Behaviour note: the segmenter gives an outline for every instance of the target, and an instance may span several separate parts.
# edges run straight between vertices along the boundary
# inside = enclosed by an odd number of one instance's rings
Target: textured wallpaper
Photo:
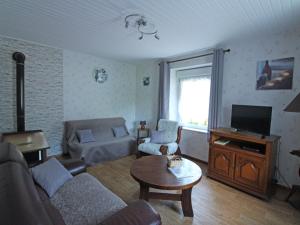
[[[130,129],[132,128],[135,120],[136,90],[136,67],[132,65],[104,59],[84,54],[68,51],[64,51],[64,120],[69,120],[95,118],[116,117],[123,117],[126,119],[127,125]],[[108,80],[104,83],[96,83],[94,77],[94,70],[97,68],[104,68],[108,75]]]
[[[25,66],[25,124],[26,130],[42,129],[45,133],[51,148],[49,154],[57,154],[61,149],[60,145],[61,141],[63,126],[62,122],[63,118],[63,56],[62,50],[39,45],[23,41],[0,37],[0,132],[5,132],[16,131],[16,81],[15,62],[12,58],[13,52],[18,51],[22,52],[26,55]]]
[[[136,120],[138,121],[142,120],[146,120],[149,126],[153,128],[157,127],[156,126],[158,113],[158,99],[159,77],[159,68],[158,61],[151,61],[144,63],[137,65],[137,72],[136,89],[137,87],[136,96]],[[150,77],[150,83],[147,87],[143,85],[143,77]]]
[[[271,130],[271,133],[281,136],[281,144],[279,156],[279,167],[284,177],[290,184],[295,183],[300,183],[298,176],[299,159],[289,154],[291,150],[300,148],[300,114],[285,112],[283,110],[288,103],[300,92],[300,33],[294,32],[268,37],[253,38],[250,40],[243,40],[236,42],[226,44],[226,47],[230,48],[231,52],[225,54],[223,88],[223,100],[222,113],[223,119],[222,124],[227,127],[230,126],[231,116],[231,104],[238,104],[273,106]],[[257,61],[262,60],[284,58],[286,57],[295,57],[293,86],[293,90],[256,90],[256,69]]]

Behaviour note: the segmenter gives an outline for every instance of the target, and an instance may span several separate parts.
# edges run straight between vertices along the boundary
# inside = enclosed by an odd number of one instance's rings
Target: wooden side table
[[[39,130],[36,130],[32,131],[19,132],[9,133],[4,133],[2,136],[2,141],[10,143],[16,145],[18,150],[23,153],[24,156],[29,166],[31,166],[40,162],[42,162],[46,161],[47,157],[47,151],[50,147],[44,134],[43,131]],[[37,157],[37,160],[32,160],[32,158],[36,159]],[[41,154],[41,157],[39,157],[39,154]]]
[[[150,133],[150,129],[148,128],[137,128],[137,145],[140,144],[142,139],[145,138],[149,137]]]

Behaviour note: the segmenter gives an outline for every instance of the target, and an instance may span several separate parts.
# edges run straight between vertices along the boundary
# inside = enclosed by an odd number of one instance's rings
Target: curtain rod
[[[213,52],[205,54],[195,56],[182,59],[175,60],[171,61],[167,61],[168,64],[176,62],[189,60],[191,59],[198,58],[206,56],[213,55]],[[227,49],[222,51],[225,52],[223,53],[230,52],[230,49]]]

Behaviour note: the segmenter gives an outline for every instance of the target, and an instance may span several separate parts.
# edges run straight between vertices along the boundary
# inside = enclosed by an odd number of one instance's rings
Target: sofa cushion
[[[117,196],[105,187],[94,177],[86,173],[83,173],[79,175],[68,181],[52,196],[51,201],[54,206],[59,210],[64,220],[67,225],[94,225],[98,224],[107,218],[123,208],[127,205]]]
[[[77,130],[76,132],[79,142],[83,144],[84,143],[94,142],[96,141],[91,129],[85,129],[83,130]]]
[[[159,131],[155,130],[153,130],[151,131],[151,135],[150,142],[153,143],[160,144],[169,143],[173,141],[167,136],[167,132],[164,130]]]
[[[129,134],[125,126],[116,126],[118,127],[113,127],[112,129],[114,133],[114,136],[117,138],[122,137],[130,135]]]
[[[69,171],[64,168],[58,161],[57,159],[53,158],[52,158],[47,161],[39,165],[32,168],[32,174],[35,181],[46,191],[50,198],[67,180],[72,179],[72,176]]]

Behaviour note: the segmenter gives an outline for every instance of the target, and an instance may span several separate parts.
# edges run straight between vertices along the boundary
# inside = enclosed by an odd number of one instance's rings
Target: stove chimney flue
[[[14,52],[12,57],[16,62],[16,99],[17,119],[17,130],[18,132],[23,131],[25,131],[25,109],[24,90],[24,68],[25,56],[23,53],[19,52]]]

